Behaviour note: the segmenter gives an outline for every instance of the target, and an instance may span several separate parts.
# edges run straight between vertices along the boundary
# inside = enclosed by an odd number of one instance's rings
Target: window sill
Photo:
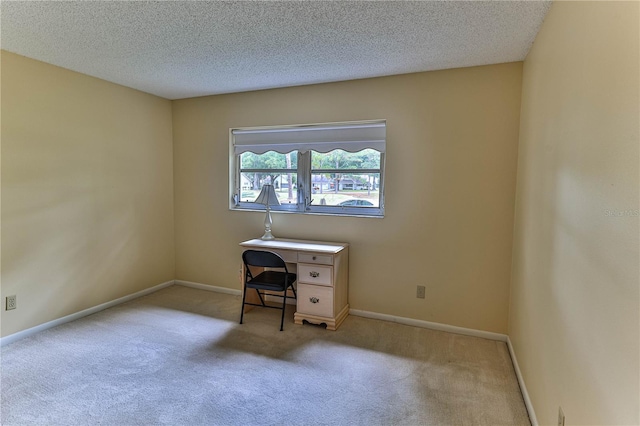
[[[287,214],[299,214],[304,215],[325,216],[348,217],[382,219],[384,218],[384,213],[368,213],[356,212],[351,209],[343,209],[343,211],[326,211],[310,210],[306,211],[292,210],[278,210],[270,209],[271,214],[278,214],[282,213]],[[230,206],[229,210],[233,211],[254,212],[259,212],[266,213],[265,209],[246,207],[240,207]]]

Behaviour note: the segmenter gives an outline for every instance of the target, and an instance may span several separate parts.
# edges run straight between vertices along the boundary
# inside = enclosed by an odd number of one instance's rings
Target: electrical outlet
[[[17,305],[17,302],[16,295],[11,295],[13,296],[7,296],[6,299],[6,310],[11,310],[16,309]]]
[[[416,297],[424,299],[425,297],[425,286],[417,286],[417,292]]]
[[[559,407],[558,416],[558,426],[564,426],[565,424],[565,416],[563,411],[561,407]]]

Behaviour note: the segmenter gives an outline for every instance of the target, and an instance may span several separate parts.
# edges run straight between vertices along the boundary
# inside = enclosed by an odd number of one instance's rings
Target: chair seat
[[[247,287],[256,289],[278,291],[283,291],[296,281],[296,275],[294,274],[277,271],[264,271],[246,283]],[[286,281],[284,280],[286,275]]]

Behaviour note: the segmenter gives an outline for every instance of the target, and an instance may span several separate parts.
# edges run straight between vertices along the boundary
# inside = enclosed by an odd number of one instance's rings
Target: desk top
[[[346,243],[326,242],[288,239],[280,239],[268,240],[254,239],[240,243],[240,246],[249,247],[258,247],[268,249],[281,249],[301,251],[335,254],[345,249],[350,244]]]

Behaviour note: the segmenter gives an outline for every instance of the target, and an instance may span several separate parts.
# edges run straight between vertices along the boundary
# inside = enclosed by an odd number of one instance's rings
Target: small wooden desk
[[[348,271],[349,243],[340,243],[282,239],[269,240],[253,239],[239,244],[246,249],[251,249],[271,251],[277,253],[284,259],[291,271],[297,273],[296,287],[297,291],[297,307],[294,317],[295,324],[303,324],[303,320],[316,324],[326,323],[328,330],[336,330],[348,315],[349,311],[348,296]]]

